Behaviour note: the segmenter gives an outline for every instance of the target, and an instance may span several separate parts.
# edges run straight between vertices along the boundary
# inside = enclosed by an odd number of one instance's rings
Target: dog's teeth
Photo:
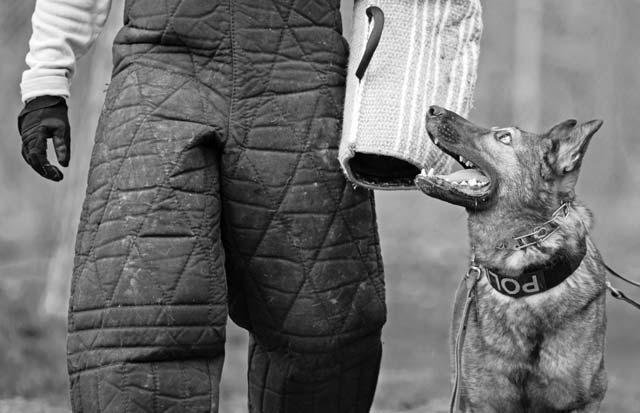
[[[435,173],[434,168],[430,168],[428,172],[424,167],[419,174],[426,177],[431,177],[435,175]]]
[[[466,166],[471,168],[472,167],[475,165],[470,161],[467,161],[465,164]]]
[[[468,186],[469,182],[465,180],[466,181],[462,181],[461,180],[460,185]]]
[[[474,178],[472,178],[472,179],[468,181],[469,185],[473,186],[477,186],[478,185],[478,181]]]
[[[439,139],[434,137],[434,142],[437,146],[440,142],[439,141]]]
[[[465,159],[461,156],[459,156],[459,161],[464,164],[465,163]]]

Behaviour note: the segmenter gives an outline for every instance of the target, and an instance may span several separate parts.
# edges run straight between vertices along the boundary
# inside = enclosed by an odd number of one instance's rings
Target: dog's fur
[[[599,253],[590,238],[591,214],[575,197],[574,190],[582,160],[590,139],[601,125],[601,120],[578,124],[573,120],[565,121],[541,136],[516,129],[482,128],[451,112],[432,106],[427,117],[427,131],[439,147],[452,156],[461,155],[489,178],[490,185],[472,190],[460,190],[459,185],[452,185],[449,177],[422,173],[415,182],[426,194],[466,207],[469,215],[468,223],[472,252],[478,265],[498,269],[504,274],[516,277],[530,266],[541,265],[559,255],[576,255],[586,240],[587,252],[577,270],[558,286],[535,295],[513,298],[497,293],[484,276],[479,280],[469,317],[463,346],[459,409],[466,412],[597,412],[607,387],[603,353],[606,321],[605,312],[605,272]],[[564,202],[569,202],[568,215],[556,218],[559,230],[539,244],[520,250],[496,248],[500,241],[531,232],[534,227],[550,219],[553,212]],[[467,291],[463,280],[456,295],[452,328],[452,338],[458,330]],[[506,131],[510,136],[511,142],[498,140]]]

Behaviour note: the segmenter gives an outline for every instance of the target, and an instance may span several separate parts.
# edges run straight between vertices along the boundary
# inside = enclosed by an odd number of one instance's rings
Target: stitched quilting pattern
[[[119,378],[121,388],[140,371],[130,366],[139,365],[158,381],[150,393],[162,394],[165,361],[222,357],[228,301],[233,319],[250,330],[258,344],[272,351],[297,355],[280,367],[298,381],[317,381],[323,374],[303,369],[312,365],[341,365],[348,354],[352,371],[366,370],[366,376],[376,378],[379,350],[375,344],[364,346],[372,351],[356,353],[347,349],[362,341],[379,341],[379,331],[385,319],[384,288],[371,193],[349,186],[337,162],[347,49],[339,30],[338,1],[247,1],[139,0],[127,2],[126,27],[117,36],[114,50],[115,68],[96,136],[87,191],[78,234],[69,323],[69,365],[73,388],[80,388],[82,374],[101,384],[100,373]],[[360,359],[371,368],[354,368]],[[124,391],[118,406],[132,393]],[[326,374],[340,374],[337,366]]]

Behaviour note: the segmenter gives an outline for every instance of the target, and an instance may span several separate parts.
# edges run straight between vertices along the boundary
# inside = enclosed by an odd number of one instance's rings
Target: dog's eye
[[[500,130],[495,133],[495,138],[502,143],[506,145],[511,145],[512,137],[512,133],[508,130]]]

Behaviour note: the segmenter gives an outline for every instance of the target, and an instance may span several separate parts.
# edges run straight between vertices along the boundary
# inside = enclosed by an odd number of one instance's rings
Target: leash
[[[454,413],[456,406],[459,406],[460,400],[460,381],[462,366],[462,352],[465,334],[472,301],[474,300],[476,293],[476,285],[482,276],[482,272],[481,268],[475,265],[472,260],[472,264],[464,277],[467,284],[467,293],[463,310],[463,314],[456,336],[454,345],[455,349],[455,377],[450,402],[449,412]]]
[[[455,370],[454,383],[450,398],[449,413],[455,413],[456,409],[460,404],[460,383],[462,371],[462,357],[463,345],[466,333],[467,325],[472,303],[476,296],[476,287],[478,282],[483,275],[483,270],[472,261],[472,264],[464,277],[467,284],[467,292],[463,309],[462,318],[456,334],[454,345]],[[614,298],[621,300],[640,310],[640,302],[634,300],[615,287],[608,281],[606,281],[606,286]],[[640,288],[640,283],[629,279],[619,274],[603,262],[603,264],[607,271],[616,277],[634,286]]]
[[[454,345],[455,349],[454,353],[455,371],[454,383],[450,399],[449,413],[454,413],[456,408],[460,403],[460,383],[462,371],[462,356],[463,346],[467,325],[472,303],[476,296],[476,287],[478,282],[483,275],[483,269],[475,264],[473,259],[472,264],[464,277],[467,284],[467,292],[463,309],[462,318],[456,334]],[[615,287],[608,281],[606,281],[606,286],[614,298],[621,300],[640,310],[640,302],[634,300]],[[621,275],[603,262],[603,264],[607,271],[616,277],[636,287],[640,288],[640,282],[634,281]]]
[[[615,298],[625,302],[640,310],[640,302],[637,301],[629,297],[620,290],[616,288],[608,281],[606,281],[606,286],[610,291],[611,295]],[[604,266],[609,273],[622,280],[636,287],[640,287],[640,283],[629,279],[621,275],[615,271],[605,263],[603,262]]]
[[[640,282],[634,281],[625,277],[621,275],[615,271],[605,263],[603,261],[603,264],[607,270],[609,272],[613,275],[626,282],[632,285],[640,288]]]
[[[499,249],[505,249],[520,250],[525,249],[531,246],[539,245],[559,229],[559,225],[556,221],[559,217],[568,215],[571,204],[569,200],[564,200],[558,209],[553,212],[551,218],[536,227],[530,232],[501,242],[496,248]],[[622,291],[616,288],[608,281],[606,281],[606,286],[614,298],[625,302],[640,310],[640,302],[629,297]],[[602,262],[606,270],[612,275],[631,285],[640,288],[640,282],[634,281],[621,275],[610,267],[606,263]],[[489,279],[491,285],[495,287],[494,283]],[[588,234],[586,226],[581,222]],[[499,288],[498,291],[502,292]]]
[[[640,302],[637,301],[629,297],[620,290],[614,287],[609,280],[605,281],[606,287],[610,292],[613,297],[619,300],[623,301],[637,309],[640,310]],[[606,270],[612,275],[633,286],[640,288],[640,282],[635,281],[625,277],[620,274],[614,270],[602,260],[602,263]],[[589,232],[587,228],[584,223],[580,221],[587,232]]]
[[[462,318],[456,334],[454,345],[454,361],[455,365],[454,376],[454,383],[450,399],[449,413],[455,413],[456,409],[460,404],[460,390],[462,370],[463,343],[465,338],[471,305],[476,296],[477,283],[484,274],[483,268],[475,264],[475,254],[473,253],[470,267],[464,277],[467,287],[467,292],[463,309]],[[512,243],[504,242],[497,246],[497,249],[508,249],[519,250],[541,243],[558,230],[559,226],[556,221],[560,215],[568,215],[570,203],[565,201],[552,215],[551,219],[534,228],[532,232],[518,237],[514,237]],[[640,310],[640,302],[629,297],[620,290],[614,287],[610,282],[606,281],[606,286],[614,298],[621,300]],[[602,261],[602,263],[606,270],[612,275],[631,285],[640,288],[640,283],[623,276]],[[488,277],[490,284],[494,287]]]

